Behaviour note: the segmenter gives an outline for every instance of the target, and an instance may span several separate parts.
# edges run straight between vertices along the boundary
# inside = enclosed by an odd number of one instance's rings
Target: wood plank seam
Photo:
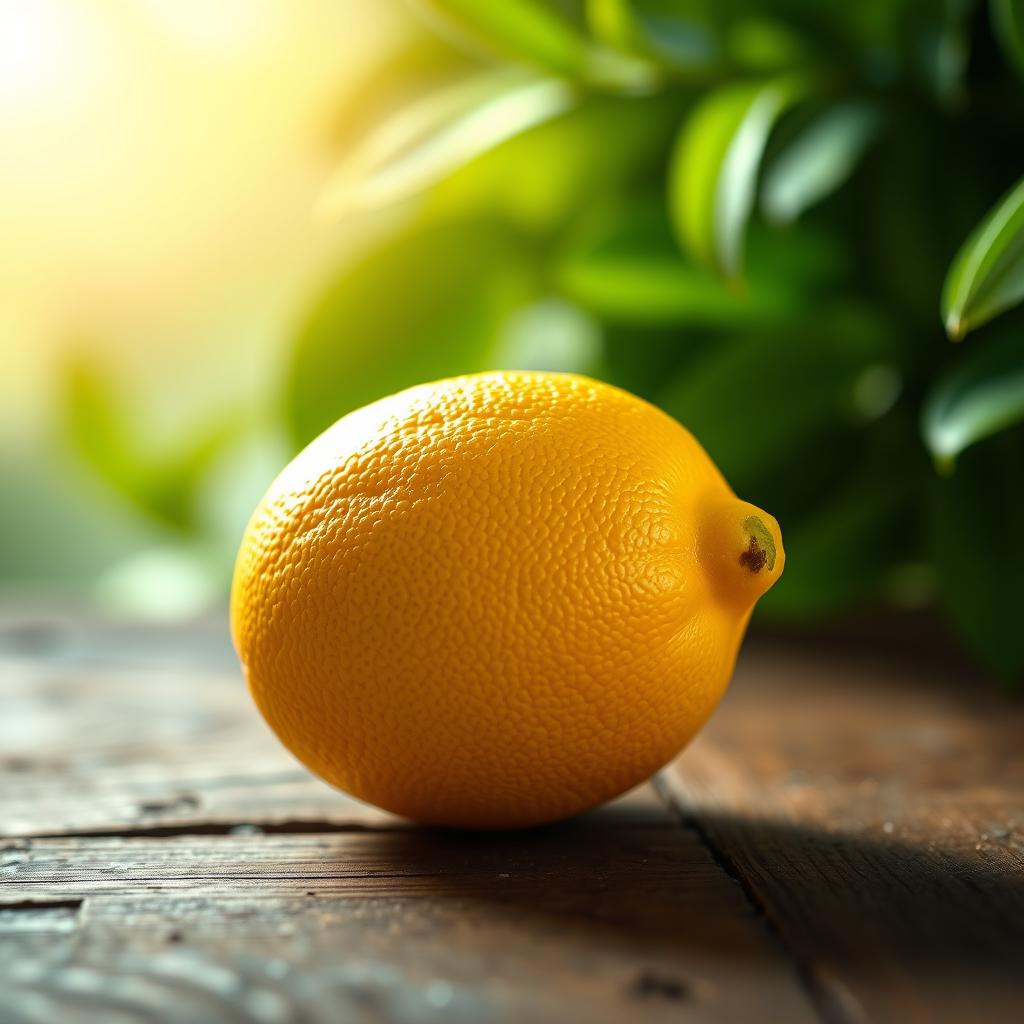
[[[786,940],[779,926],[749,880],[745,878],[740,867],[714,839],[702,823],[694,808],[685,805],[660,772],[652,781],[654,788],[670,812],[677,817],[682,827],[691,830],[720,870],[738,886],[755,918],[761,923],[770,939],[793,969],[799,984],[823,1024],[865,1024],[865,1017],[852,998],[841,998],[833,985],[821,977],[810,961],[801,954],[799,950]]]

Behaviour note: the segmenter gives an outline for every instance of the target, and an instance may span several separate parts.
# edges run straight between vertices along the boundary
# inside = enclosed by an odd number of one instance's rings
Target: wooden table
[[[563,825],[518,834],[476,835],[423,830],[357,804],[308,776],[269,735],[244,692],[221,622],[165,630],[91,621],[79,616],[9,609],[0,622],[0,1022],[244,1021],[557,1022],[685,1021],[806,1022],[1024,1020],[1024,708],[952,669],[870,649],[761,641],[749,643],[729,697],[704,735],[654,783],[602,810]]]

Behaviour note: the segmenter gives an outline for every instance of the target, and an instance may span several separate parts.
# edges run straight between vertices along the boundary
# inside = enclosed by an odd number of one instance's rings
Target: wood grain
[[[939,642],[902,643],[902,653],[871,643],[748,644],[729,697],[705,731],[658,783],[566,825],[519,834],[486,836],[425,831],[356,803],[307,775],[266,731],[244,691],[220,621],[167,630],[21,609],[0,617],[0,1002],[0,1023],[36,1021],[564,1021],[933,1022],[1018,1021],[1024,996],[1024,709],[932,654]]]
[[[508,837],[393,831],[311,836],[251,836],[38,840],[6,855],[6,898],[52,915],[59,901],[81,900],[81,935],[63,934],[47,955],[48,975],[32,984],[54,998],[81,967],[108,973],[124,952],[149,977],[187,948],[234,976],[248,963],[263,971],[273,958],[289,964],[288,1002],[329,1020],[347,980],[362,986],[389,978],[381,997],[411,1004],[397,1019],[430,1019],[430,991],[440,988],[478,1014],[503,1020],[562,1020],[571,1012],[598,1021],[673,1019],[682,1007],[696,1020],[750,1020],[766,1003],[791,1020],[814,1020],[793,974],[752,915],[740,890],[726,878],[691,831],[675,827],[628,826],[620,811],[571,825]],[[0,941],[0,974],[19,976]],[[299,997],[304,987],[326,987],[309,1008]]]
[[[902,661],[861,650],[811,659],[804,648],[750,651],[724,704],[705,732],[662,780],[663,791],[706,840],[721,865],[740,881],[799,963],[824,1017],[842,1021],[971,1021],[1020,1019],[1024,998],[1024,710],[981,681],[972,686],[924,658]]]
[[[694,829],[681,826],[649,787],[564,826],[511,835],[476,835],[420,830],[349,800],[304,774],[269,736],[252,707],[232,663],[202,631],[140,634],[73,619],[46,627],[9,626],[0,671],[0,698],[9,712],[0,725],[0,753],[6,765],[0,784],[0,985],[0,1021],[377,1021],[672,1021],[816,1020],[799,978],[741,889],[715,861]]]
[[[0,667],[6,713],[0,717],[0,836],[141,831],[172,828],[223,830],[252,821],[266,827],[358,827],[391,824],[395,820],[320,783],[299,765],[272,736],[250,703],[219,622],[216,631],[205,625],[180,632],[150,628],[135,635],[127,628],[98,623],[91,629],[46,620],[35,626],[17,620],[0,631]]]

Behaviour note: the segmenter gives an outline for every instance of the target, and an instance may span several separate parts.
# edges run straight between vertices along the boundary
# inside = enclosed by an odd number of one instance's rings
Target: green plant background
[[[1024,189],[1024,4],[1011,0],[868,0],[846,5],[799,0],[424,0],[410,5],[410,25],[348,98],[335,128],[348,143],[318,211],[325,221],[359,223],[368,238],[311,300],[287,347],[277,403],[259,426],[281,438],[285,457],[347,411],[414,382],[493,367],[531,367],[582,371],[626,387],[668,410],[698,435],[740,495],[775,513],[787,539],[787,572],[759,609],[762,620],[825,620],[869,607],[940,607],[967,648],[1005,680],[1024,676],[1024,349]],[[226,580],[242,513],[234,509],[211,527],[204,487],[222,452],[254,429],[228,417],[159,458],[133,452],[118,424],[117,399],[94,366],[76,362],[65,374],[66,422],[80,452],[117,492],[203,556],[217,580]]]

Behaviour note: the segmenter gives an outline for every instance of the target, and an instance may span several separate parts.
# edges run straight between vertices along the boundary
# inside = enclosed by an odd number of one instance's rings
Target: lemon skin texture
[[[776,520],[737,498],[695,438],[669,415],[620,389],[572,374],[496,372],[449,379],[404,391],[345,416],[300,453],[273,483],[245,530],[230,598],[233,636],[254,701],[281,742],[315,774],[358,798],[423,823],[490,829],[530,826],[563,818],[604,802],[641,782],[675,756],[707,720],[727,686],[753,604],[783,571],[784,553]]]

